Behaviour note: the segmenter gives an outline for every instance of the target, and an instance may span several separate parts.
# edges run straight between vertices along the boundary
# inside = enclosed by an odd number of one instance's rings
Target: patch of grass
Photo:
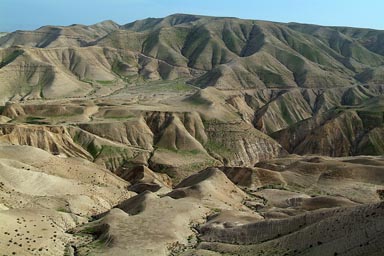
[[[73,141],[77,144],[80,144],[81,142],[80,137],[81,139],[81,132],[79,132],[77,131],[73,137]]]
[[[131,84],[140,80],[140,75],[135,73],[130,74],[132,75],[124,74],[125,73],[124,69],[126,68],[128,64],[118,60],[115,60],[113,64],[112,65],[112,72],[116,74],[121,79],[128,84]],[[137,63],[133,63],[136,64],[137,67]]]
[[[288,189],[282,184],[268,184],[266,185],[265,185],[257,189],[258,190],[271,189],[286,190]]]
[[[90,244],[94,249],[100,249],[104,247],[105,247],[105,242],[101,240],[98,240],[94,241],[94,242]]]
[[[147,54],[149,54],[152,49],[159,43],[159,30],[158,30],[153,33],[150,33],[148,37],[146,39],[143,44],[143,52]]]
[[[119,166],[132,160],[132,159],[135,155],[135,154],[132,150],[132,149],[121,147],[105,145],[102,145],[100,150],[96,157],[93,159],[103,159],[103,161],[107,169],[113,169]]]
[[[98,228],[91,226],[89,227],[87,227],[81,230],[81,233],[86,234],[93,234],[98,232],[99,230]]]
[[[148,82],[144,84],[140,84],[139,86],[144,86],[141,88],[145,91],[154,92],[186,92],[194,90],[194,88],[187,84],[185,82],[183,79],[179,79],[181,80],[168,81],[164,81],[164,80]]]
[[[382,125],[384,120],[383,113],[381,112],[377,112],[361,111],[357,111],[357,113],[362,120],[365,128],[369,130]]]
[[[86,149],[92,156],[94,159],[99,155],[102,150],[102,147],[96,146],[93,142],[89,144],[88,145]]]
[[[184,100],[194,105],[210,105],[211,103],[211,102],[205,99],[198,95],[194,95]]]
[[[183,166],[184,169],[190,171],[199,171],[211,166],[213,166],[218,163],[213,160],[206,160],[208,161],[198,162],[192,163],[186,166]]]
[[[224,145],[222,143],[215,141],[211,139],[207,141],[208,142],[204,144],[204,146],[208,151],[209,152],[213,152],[219,154],[220,156],[227,157],[231,155],[232,154],[232,150],[228,148]]]
[[[46,119],[42,117],[28,116],[25,121],[26,123],[33,124],[49,124],[48,122],[44,121],[42,121]]]
[[[82,79],[78,79],[81,81],[89,84],[93,86],[96,84],[94,83],[104,86],[114,85],[112,84],[116,83],[116,80],[93,80],[86,78]]]
[[[285,84],[280,74],[275,73],[266,69],[261,69],[257,71],[257,73],[258,75],[263,82],[268,85],[281,85]]]
[[[191,87],[188,85],[184,83],[177,83],[179,82],[172,84],[168,85],[168,88],[172,90],[172,91],[176,91],[180,92],[189,91],[191,90]]]
[[[230,29],[225,29],[224,33],[223,34],[223,40],[226,45],[231,51],[236,53],[236,54],[240,55],[242,47],[244,46],[244,44]]]
[[[380,132],[380,130],[376,129],[375,130],[371,130],[368,134],[368,138],[364,144],[360,145],[361,149],[360,151],[362,154],[373,155],[383,155],[384,153],[384,143],[382,138],[384,132]]]
[[[292,119],[291,115],[287,106],[285,102],[283,100],[280,105],[280,109],[282,114],[283,119],[290,125],[294,123],[294,121]]]
[[[83,79],[78,79],[81,81],[89,84],[93,86],[93,81],[89,79],[85,78]]]
[[[19,56],[23,54],[25,52],[22,50],[14,50],[11,54],[7,55],[0,63],[0,68],[1,68],[7,65],[13,61]]]
[[[44,85],[43,84],[39,84],[38,86],[40,91],[39,94],[40,98],[43,99],[45,98],[44,93]]]
[[[67,208],[61,207],[60,207],[56,209],[57,211],[65,213],[71,213],[71,210],[70,212]]]
[[[96,80],[96,82],[104,86],[106,86],[114,84],[116,81],[114,80]]]
[[[119,148],[121,147],[117,147],[104,145],[101,148],[100,153],[106,154],[107,155],[111,155],[123,153],[125,152],[125,149]]]
[[[112,72],[114,72],[116,74],[120,76],[120,74],[124,67],[124,63],[120,61],[114,61],[114,63],[112,65]]]

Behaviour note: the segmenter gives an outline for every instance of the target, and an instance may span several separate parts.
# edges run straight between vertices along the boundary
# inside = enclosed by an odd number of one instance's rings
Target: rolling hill
[[[181,14],[175,14],[164,18],[150,18],[121,25],[109,20],[92,25],[45,26],[33,31],[17,31],[0,36],[0,220],[0,251],[14,255],[158,255],[203,256],[226,255],[381,255],[383,251],[384,145],[384,30],[324,26]]]

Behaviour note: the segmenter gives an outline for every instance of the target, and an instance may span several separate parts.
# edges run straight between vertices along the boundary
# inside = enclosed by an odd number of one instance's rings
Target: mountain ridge
[[[328,27],[293,23],[284,23],[189,15],[170,15],[164,18],[151,18],[120,25],[110,21],[101,22],[91,26],[75,25],[64,27],[47,26],[34,31],[16,31],[0,39],[0,46],[6,48],[17,45],[28,47],[46,48],[59,47],[63,48],[72,47],[88,48],[94,46],[130,51],[142,54],[171,65],[201,70],[207,73],[197,76],[188,76],[194,84],[201,87],[214,86],[220,89],[243,88],[258,88],[278,86],[321,87],[323,88],[344,85],[372,83],[382,83],[384,79],[380,75],[384,61],[383,52],[377,47],[384,32],[378,30],[373,32],[379,34],[371,36],[372,31],[339,27],[332,28]],[[348,36],[359,30],[363,37],[360,41]],[[134,65],[142,66],[142,64],[128,63],[117,60],[119,66]],[[159,79],[157,74],[148,74],[144,79]],[[125,77],[119,70],[110,68],[110,72]],[[173,79],[161,74],[161,79]],[[153,73],[153,69],[146,72]]]
[[[380,97],[383,93],[384,73],[383,31],[357,28],[319,26],[315,25],[248,20],[226,17],[216,17],[182,14],[176,14],[161,18],[149,18],[121,25],[108,20],[88,26],[74,24],[66,27],[45,26],[34,31],[10,33],[0,39],[0,86],[3,92],[1,101],[60,100],[82,98],[114,97],[122,92],[126,92],[138,86],[150,84],[178,84],[181,79],[190,90],[200,90],[172,108],[183,108],[184,103],[214,104],[216,116],[237,116],[263,132],[270,135],[289,128],[307,119],[312,119],[313,125],[320,125],[317,120],[328,120],[327,116],[333,116],[338,111],[345,111]],[[358,133],[348,139],[349,143],[357,143],[361,140],[371,141],[359,133],[367,133],[366,128],[358,126]],[[375,152],[381,152],[381,146],[375,146]],[[366,152],[360,148],[353,152]],[[312,145],[315,137],[307,142]],[[345,150],[337,155],[346,155]],[[205,110],[198,110],[203,116]],[[380,131],[381,123],[376,123]],[[289,147],[289,152],[295,149]]]
[[[384,31],[247,20],[232,18],[176,14],[163,18],[150,18],[121,25],[109,20],[92,25],[45,26],[33,31],[17,31],[0,38],[0,207],[0,251],[14,255],[162,255],[166,256],[259,255],[378,255],[383,251],[384,195]]]

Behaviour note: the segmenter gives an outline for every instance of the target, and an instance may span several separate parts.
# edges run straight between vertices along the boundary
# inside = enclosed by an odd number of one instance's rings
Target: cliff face
[[[90,154],[78,145],[73,142],[72,138],[65,127],[53,126],[20,125],[5,124],[7,125],[1,125],[0,132],[1,141],[16,145],[26,145],[42,149],[51,153],[57,155],[63,154],[64,156],[81,157],[87,159],[91,158]]]
[[[266,135],[256,129],[255,130],[251,124],[242,122],[226,123],[217,122],[207,123],[208,140],[207,147],[212,150],[213,153],[219,154],[227,165],[238,166],[251,166],[260,161],[265,160],[284,155],[286,152],[278,143]]]
[[[282,253],[297,253],[303,251],[310,251],[311,254],[317,255],[326,252],[332,254],[338,254],[344,251],[344,248],[351,247],[357,243],[363,245],[359,248],[352,248],[348,251],[358,254],[375,254],[378,248],[370,242],[370,239],[376,240],[376,238],[381,236],[372,226],[381,226],[380,219],[373,217],[377,214],[382,215],[382,211],[383,207],[382,203],[361,207],[357,207],[334,210],[325,210],[321,212],[306,214],[289,219],[279,220],[262,221],[235,227],[230,227],[224,228],[217,225],[207,225],[203,227],[203,242],[199,245],[199,249],[216,250],[223,252],[236,252],[245,255],[251,255],[251,253],[259,253],[262,255],[278,255]],[[353,219],[356,226],[347,228],[348,232],[344,234],[347,223]],[[366,238],[359,232],[366,229]],[[235,244],[240,244],[244,246],[235,246]],[[324,234],[330,234],[330,236],[324,236]],[[337,239],[338,243],[333,242]]]
[[[374,110],[367,111],[363,110],[332,110],[321,115],[318,115],[301,122],[295,126],[273,133],[272,137],[276,139],[279,143],[291,153],[304,154],[317,154],[335,156],[341,156],[365,154],[365,152],[369,152],[369,154],[378,155],[382,154],[383,150],[381,140],[378,136],[382,132],[383,126],[383,116],[382,112]]]

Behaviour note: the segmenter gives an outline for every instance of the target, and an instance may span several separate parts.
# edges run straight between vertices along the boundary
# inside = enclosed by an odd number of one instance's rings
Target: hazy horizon
[[[140,19],[151,17],[158,18],[177,13],[226,17],[235,17],[245,19],[263,20],[279,22],[292,22],[314,24],[328,26],[344,26],[377,29],[384,30],[384,22],[381,18],[381,12],[384,8],[384,2],[376,0],[362,2],[356,0],[348,1],[344,0],[334,1],[329,0],[321,1],[292,0],[288,1],[280,0],[250,2],[243,0],[234,1],[216,0],[206,1],[198,0],[193,2],[185,0],[130,0],[126,1],[120,0],[102,1],[98,0],[94,1],[87,0],[79,1],[70,0],[66,1],[60,0],[55,1],[43,0],[34,1],[20,0],[3,0],[0,4],[0,11],[1,17],[0,32],[9,32],[17,30],[33,30],[45,25],[58,25],[65,26],[73,24],[91,25],[106,20],[112,20],[120,24],[125,24]]]

